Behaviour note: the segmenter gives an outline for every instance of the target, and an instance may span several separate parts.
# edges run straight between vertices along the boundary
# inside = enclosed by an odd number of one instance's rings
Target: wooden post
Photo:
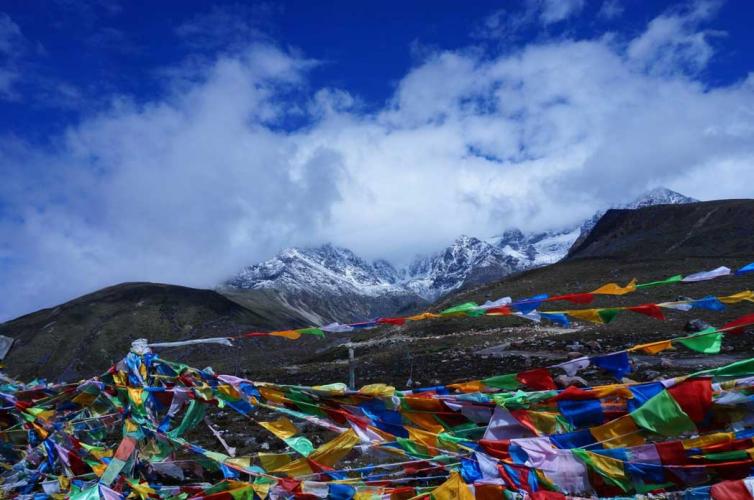
[[[355,363],[354,350],[352,346],[348,347],[349,371],[349,379],[348,386],[350,390],[355,390]]]

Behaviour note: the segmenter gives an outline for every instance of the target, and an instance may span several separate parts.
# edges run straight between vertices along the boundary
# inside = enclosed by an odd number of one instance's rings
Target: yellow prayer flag
[[[258,386],[258,388],[263,398],[272,403],[283,404],[286,400],[285,394],[281,391],[272,387]]]
[[[128,391],[129,399],[136,405],[142,405],[143,403],[142,397],[143,389],[138,387],[128,387]]]
[[[529,410],[526,415],[536,430],[538,435],[546,435],[563,433],[569,430],[563,427],[562,420],[559,419],[560,413],[553,412],[537,411]]]
[[[232,386],[228,384],[221,384],[216,387],[217,391],[225,395],[234,400],[241,399],[241,395],[239,391]]]
[[[283,416],[274,421],[258,421],[259,424],[280,439],[284,440],[298,434],[299,431],[293,423],[287,418]]]
[[[646,441],[639,431],[639,429],[630,415],[625,415],[617,419],[608,422],[602,425],[590,428],[591,435],[606,448],[617,448],[641,445]]]
[[[599,314],[597,309],[582,309],[580,310],[570,310],[564,311],[564,313],[574,318],[581,320],[588,321],[601,324],[605,322]]]
[[[474,496],[467,484],[462,479],[458,472],[452,471],[447,481],[431,492],[431,497],[435,500],[474,500]]]
[[[624,287],[622,287],[615,283],[610,283],[606,284],[591,292],[592,294],[613,295],[623,295],[635,291],[636,289],[637,280],[634,279]]]
[[[392,397],[395,393],[395,387],[380,383],[363,386],[358,392],[362,394],[380,397]]]
[[[258,454],[259,459],[262,466],[266,471],[270,471],[275,470],[284,466],[291,462],[291,456],[287,454],[267,453],[263,453],[263,452]]]
[[[735,434],[727,432],[718,432],[684,440],[682,442],[684,449],[703,448],[712,445],[729,442],[735,440]]]
[[[474,381],[462,382],[464,383],[449,384],[447,387],[456,391],[464,393],[468,393],[483,392],[490,389],[480,380],[472,380]]]
[[[129,484],[133,490],[132,495],[134,492],[137,496],[143,500],[147,500],[152,495],[156,495],[156,491],[150,487],[148,483],[139,483],[135,481],[130,483]]]
[[[721,297],[717,300],[726,304],[732,304],[737,303],[743,301],[747,301],[754,302],[754,292],[750,291],[743,291],[732,295]]]
[[[626,387],[626,384],[609,384],[611,385],[606,385],[594,387],[589,391],[598,399],[609,397],[609,396],[624,399],[632,399],[634,396],[632,392]]]
[[[605,477],[608,477],[620,483],[625,483],[629,479],[626,474],[623,465],[623,461],[602,455],[589,451],[584,451],[588,456],[592,466]]]
[[[433,313],[428,312],[424,312],[411,316],[405,318],[406,320],[415,321],[438,318],[442,316],[441,315]]]
[[[332,467],[349,453],[354,446],[360,442],[359,438],[355,432],[351,429],[341,434],[334,439],[324,444],[312,452],[308,457],[296,460],[282,467],[273,471],[287,474],[292,477],[295,477],[312,473],[312,469],[309,465],[309,460],[316,463]]]
[[[435,418],[433,414],[428,413],[404,411],[402,413],[404,417],[423,428],[436,434],[443,432],[445,429]]]
[[[424,445],[428,450],[431,455],[437,455],[437,446],[438,446],[436,434],[413,427],[407,426],[407,430],[409,434],[409,438]]]
[[[258,496],[262,499],[267,498],[269,491],[274,483],[252,483],[251,487]]]

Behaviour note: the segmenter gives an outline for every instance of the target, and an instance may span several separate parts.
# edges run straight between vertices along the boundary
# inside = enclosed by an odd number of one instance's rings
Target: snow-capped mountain
[[[697,202],[698,200],[663,187],[658,187],[647,192],[637,198],[631,202],[626,204],[616,205],[610,208],[617,209],[636,209],[650,206],[670,204],[681,204]],[[580,225],[578,237],[571,243],[574,245],[584,240],[607,210],[599,210],[595,214]]]
[[[518,260],[519,265],[515,271],[552,264],[562,259],[573,245],[584,240],[607,210],[599,210],[591,217],[579,225],[561,230],[537,233],[524,233],[517,229],[509,229],[501,235],[487,240]],[[696,202],[697,200],[663,187],[658,187],[643,194],[629,203],[616,205],[610,208],[619,209],[636,209],[648,206],[667,204],[680,204]]]
[[[314,322],[343,321],[393,314],[419,308],[461,287],[494,281],[517,272],[554,263],[565,257],[574,243],[585,238],[606,210],[601,210],[578,226],[545,232],[526,233],[518,229],[510,229],[497,236],[484,240],[468,236],[460,236],[448,247],[432,255],[418,257],[405,269],[397,269],[385,260],[369,262],[357,256],[350,250],[329,245],[313,248],[288,248],[268,261],[246,267],[220,287],[227,293],[251,293],[271,295],[290,309]],[[665,188],[657,188],[626,204],[613,207],[632,209],[661,204],[678,204],[698,201]]]
[[[463,285],[478,284],[501,278],[516,271],[519,264],[517,257],[508,254],[503,249],[476,238],[463,235],[455,240],[449,247],[431,256],[418,257],[408,268],[405,273],[404,286],[427,300],[431,301]]]
[[[319,293],[336,291],[343,294],[356,293],[373,296],[395,293],[405,293],[404,288],[397,284],[400,280],[400,274],[389,262],[382,260],[370,263],[357,256],[350,250],[328,244],[315,248],[287,248],[268,261],[246,267],[237,275],[227,282],[229,286],[242,289],[257,288],[281,288]]]
[[[286,306],[315,322],[338,321],[350,321],[376,316],[388,315],[407,307],[418,307],[426,301],[404,285],[403,278],[404,274],[398,271],[387,261],[379,260],[371,263],[357,256],[350,250],[328,244],[314,248],[287,248],[268,261],[248,266],[222,285],[221,290],[264,292],[268,295],[272,294]]]

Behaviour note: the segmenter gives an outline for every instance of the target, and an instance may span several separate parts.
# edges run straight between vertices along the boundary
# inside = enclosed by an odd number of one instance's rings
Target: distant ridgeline
[[[270,301],[277,302],[314,323],[330,321],[351,321],[364,317],[376,317],[417,310],[438,299],[463,288],[500,280],[506,276],[557,262],[566,256],[573,245],[582,243],[606,212],[601,210],[580,224],[545,232],[525,233],[517,229],[510,229],[495,237],[483,239],[462,235],[448,247],[432,255],[417,257],[408,267],[397,269],[384,260],[369,262],[348,249],[327,245],[316,248],[288,248],[268,261],[246,267],[220,287],[220,291],[240,302],[252,306]],[[664,188],[659,188],[648,192],[631,202],[617,207],[623,209],[639,209],[650,206],[687,204],[698,201]]]

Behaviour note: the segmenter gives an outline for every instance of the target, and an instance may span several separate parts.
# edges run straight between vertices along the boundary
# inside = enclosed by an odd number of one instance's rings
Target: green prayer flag
[[[749,454],[744,450],[733,450],[731,451],[705,454],[703,455],[704,459],[714,461],[726,462],[731,461],[738,461],[749,460]]]
[[[443,446],[446,446],[454,444],[469,443],[469,439],[454,436],[446,432],[438,433],[437,439],[438,437],[438,443]]]
[[[681,282],[683,278],[682,275],[676,275],[663,280],[656,281],[645,283],[637,284],[636,287],[637,289],[646,288],[674,283]]]
[[[253,489],[250,485],[242,488],[232,490],[228,493],[232,496],[234,500],[252,500],[256,497]]]
[[[495,376],[484,379],[482,381],[486,386],[507,390],[514,390],[521,386],[521,383],[518,381],[516,372],[512,374],[508,374]]]
[[[176,438],[181,436],[188,430],[197,426],[204,416],[205,406],[192,399],[189,403],[188,407],[179,426],[167,433],[172,438]]]
[[[285,443],[293,449],[300,454],[305,457],[310,455],[314,451],[314,447],[310,440],[303,436],[297,436],[284,439]]]
[[[296,330],[298,333],[312,335],[324,338],[325,336],[324,332],[320,329],[315,327],[311,327],[309,328],[305,328]]]
[[[694,351],[706,354],[715,354],[720,353],[723,335],[721,332],[717,332],[715,328],[708,328],[688,338],[677,340],[684,346]]]
[[[717,378],[735,378],[754,375],[754,358],[749,358],[720,367],[701,371],[692,375],[694,376],[703,375],[711,375]]]
[[[399,437],[395,439],[399,446],[409,453],[412,457],[423,458],[431,458],[426,447],[407,438]]]
[[[97,483],[92,486],[74,493],[71,493],[69,498],[72,500],[100,500],[99,487]]]
[[[598,309],[598,314],[605,324],[610,323],[617,315],[620,309],[609,308],[611,309]]]
[[[664,436],[676,436],[686,432],[690,433],[698,431],[690,417],[685,413],[667,390],[664,390],[659,393],[647,401],[637,409],[629,414],[639,427]]]
[[[463,313],[468,313],[478,308],[478,304],[474,302],[469,302],[451,307],[441,311],[441,314],[445,315]],[[481,312],[484,314],[484,311]]]

